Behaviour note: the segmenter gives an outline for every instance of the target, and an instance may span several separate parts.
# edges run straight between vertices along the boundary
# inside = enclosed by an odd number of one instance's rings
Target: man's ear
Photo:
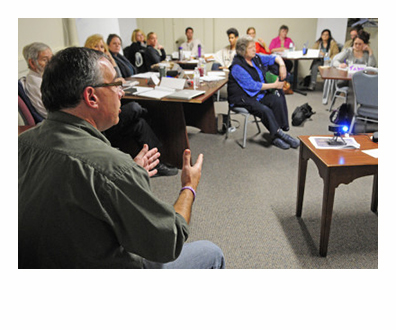
[[[33,59],[28,59],[29,66],[31,70],[37,72],[37,67]]]
[[[84,89],[83,96],[84,101],[89,107],[96,108],[98,107],[98,98],[93,87],[92,87],[89,86]]]

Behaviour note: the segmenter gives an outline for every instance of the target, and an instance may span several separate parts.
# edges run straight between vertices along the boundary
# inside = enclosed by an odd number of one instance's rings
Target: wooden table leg
[[[210,98],[201,104],[187,103],[183,104],[184,113],[186,124],[187,125],[199,128],[203,132],[201,133],[217,134],[216,120],[214,103],[213,98]]]
[[[378,208],[378,173],[374,175],[373,184],[372,194],[371,207],[371,211],[373,212],[377,212]]]
[[[171,165],[181,169],[183,161],[183,153],[185,149],[190,148],[188,138],[183,107],[183,103],[179,102],[165,102],[149,100],[139,100],[139,104],[149,111],[150,125],[157,136],[162,143],[163,144],[161,154],[160,161]]]
[[[304,150],[305,146],[302,142],[300,146],[299,159],[298,180],[297,193],[296,217],[301,217],[302,211],[303,201],[303,197],[304,195],[306,178],[307,166],[308,159],[304,159]]]
[[[332,215],[334,203],[334,200],[336,185],[332,179],[331,171],[328,170],[324,178],[323,200],[322,203],[322,210],[321,227],[319,252],[321,257],[326,257],[327,253],[328,246],[330,233],[330,228],[332,219]]]

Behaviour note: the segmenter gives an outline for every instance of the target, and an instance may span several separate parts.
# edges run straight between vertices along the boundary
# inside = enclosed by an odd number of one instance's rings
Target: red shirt
[[[256,53],[271,54],[271,52],[267,52],[263,46],[258,42],[255,43],[256,49]]]

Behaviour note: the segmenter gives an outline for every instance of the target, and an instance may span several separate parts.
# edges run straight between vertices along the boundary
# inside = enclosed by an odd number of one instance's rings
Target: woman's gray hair
[[[31,69],[29,62],[29,59],[32,59],[36,64],[37,62],[40,51],[41,52],[51,48],[49,46],[43,43],[39,42],[34,42],[25,46],[23,49],[22,53],[28,65],[29,69]]]
[[[246,35],[239,37],[236,44],[236,53],[241,56],[244,57],[246,53],[246,50],[249,44],[250,43],[254,41],[254,40],[251,36],[247,35]]]

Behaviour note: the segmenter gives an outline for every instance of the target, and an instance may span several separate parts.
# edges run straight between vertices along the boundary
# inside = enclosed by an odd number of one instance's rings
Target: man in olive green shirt
[[[156,173],[154,167],[158,165],[160,155],[156,149],[148,150],[147,144],[135,159],[113,148],[101,132],[116,124],[120,110],[120,100],[124,93],[111,64],[103,54],[90,49],[73,47],[64,50],[55,55],[46,68],[41,86],[43,102],[49,112],[48,118],[41,124],[20,135],[18,156],[19,220],[18,242],[19,268],[224,268],[224,256],[217,246],[207,241],[185,243],[189,233],[188,225],[191,215],[192,206],[201,174],[204,155],[200,154],[195,164],[191,166],[191,153],[188,149],[183,154],[182,189],[173,206],[159,200],[151,191],[149,178]]]

